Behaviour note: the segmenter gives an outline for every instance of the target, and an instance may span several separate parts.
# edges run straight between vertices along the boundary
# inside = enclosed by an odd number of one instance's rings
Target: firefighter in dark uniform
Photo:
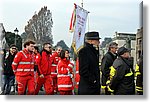
[[[130,61],[129,58],[130,60],[130,50],[124,47],[120,47],[118,50],[118,58],[114,61],[113,66],[113,67],[110,72],[110,73],[114,73],[111,75],[113,75],[112,79],[108,85],[107,87],[109,91],[114,93],[116,95],[131,95],[135,94],[135,87],[134,78],[133,65]]]
[[[87,32],[85,35],[85,45],[79,52],[79,72],[80,78],[78,92],[79,95],[99,95],[100,93],[100,78],[99,61],[99,42],[100,44],[99,39],[100,39],[99,37],[99,33],[97,32]]]
[[[141,55],[139,59],[138,64],[136,66],[136,78],[137,76],[136,83],[136,90],[138,95],[143,95],[143,55]]]
[[[102,73],[102,87],[101,85],[102,91],[104,89],[106,95],[110,95],[111,94],[108,90],[106,86],[106,83],[109,82],[110,67],[111,67],[114,61],[117,57],[117,56],[116,52],[118,48],[118,44],[114,42],[112,42],[109,44],[109,48],[108,51],[104,56],[102,59],[101,69]]]

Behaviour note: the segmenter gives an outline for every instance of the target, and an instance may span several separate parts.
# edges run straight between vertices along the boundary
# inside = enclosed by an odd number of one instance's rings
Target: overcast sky
[[[64,40],[68,46],[71,46],[72,39],[73,35],[69,33],[69,26],[74,4],[75,3],[81,6],[81,4],[82,0],[0,0],[0,23],[3,23],[5,30],[13,32],[16,27],[18,28],[20,34],[24,32],[24,28],[26,24],[27,26],[27,21],[33,16],[35,12],[38,12],[41,8],[42,7],[47,6],[48,8],[52,13],[53,22],[54,22],[52,30],[54,45],[60,40]],[[90,12],[88,17],[89,19],[89,31],[98,31],[100,32],[100,36],[102,40],[106,37],[113,37],[113,35],[116,31],[119,32],[136,33],[138,28],[139,28],[139,5],[141,1],[142,0],[83,0],[84,5],[84,9],[88,10]],[[85,30],[88,31],[88,29]],[[88,26],[88,21],[87,24]]]

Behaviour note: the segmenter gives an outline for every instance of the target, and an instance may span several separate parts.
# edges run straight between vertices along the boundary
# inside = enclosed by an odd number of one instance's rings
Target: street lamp
[[[15,34],[15,46],[16,44],[16,35],[18,35],[19,30],[17,28],[14,30]]]

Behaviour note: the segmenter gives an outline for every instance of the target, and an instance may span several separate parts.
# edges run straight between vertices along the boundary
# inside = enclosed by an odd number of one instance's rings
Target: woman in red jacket
[[[63,49],[60,54],[60,58],[61,58],[59,62],[57,67],[58,69],[57,81],[58,83],[58,90],[60,93],[60,95],[70,95],[74,94],[72,93],[73,87],[73,83],[72,81],[73,73],[72,69],[74,65],[73,62],[72,64],[69,58],[69,51],[67,50],[64,51]]]

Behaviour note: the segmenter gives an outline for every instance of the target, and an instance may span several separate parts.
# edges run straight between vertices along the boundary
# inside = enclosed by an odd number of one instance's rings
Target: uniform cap
[[[117,53],[119,56],[125,54],[123,53],[129,52],[132,50],[124,47],[120,47],[117,52]]]

